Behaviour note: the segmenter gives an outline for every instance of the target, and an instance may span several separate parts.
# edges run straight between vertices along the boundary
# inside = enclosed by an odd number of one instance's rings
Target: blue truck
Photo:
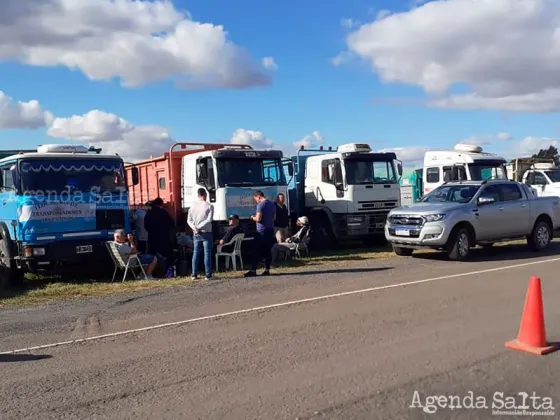
[[[56,273],[70,266],[81,266],[82,271],[104,261],[111,264],[105,242],[111,238],[116,229],[131,230],[127,185],[135,185],[138,181],[138,172],[133,170],[130,181],[126,179],[123,159],[117,155],[101,154],[101,150],[82,146],[57,144],[40,146],[34,151],[27,150],[19,152],[9,151],[0,152],[0,283],[1,287],[20,286],[26,273]]]

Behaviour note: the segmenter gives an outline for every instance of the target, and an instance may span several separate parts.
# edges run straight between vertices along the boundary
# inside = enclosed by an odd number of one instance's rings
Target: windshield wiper
[[[226,188],[228,186],[252,186],[256,185],[252,182],[232,182],[234,183],[229,183],[225,184]]]

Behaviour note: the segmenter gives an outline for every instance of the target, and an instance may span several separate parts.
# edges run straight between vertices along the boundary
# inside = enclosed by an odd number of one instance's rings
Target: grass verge
[[[118,281],[113,282],[87,280],[81,281],[62,281],[58,278],[34,277],[26,280],[26,284],[23,290],[0,292],[0,308],[20,307],[86,298],[91,298],[142,291],[164,289],[179,287],[187,287],[195,283],[189,278],[181,278],[163,279],[159,281],[138,281],[128,280],[124,282]],[[287,274],[313,270],[322,267],[334,269],[348,266],[369,260],[386,260],[394,256],[390,247],[384,247],[373,250],[345,250],[313,253],[312,257],[288,262],[284,266],[273,269],[274,273]],[[234,279],[243,277],[243,271],[231,272],[216,272],[216,277],[222,279]]]

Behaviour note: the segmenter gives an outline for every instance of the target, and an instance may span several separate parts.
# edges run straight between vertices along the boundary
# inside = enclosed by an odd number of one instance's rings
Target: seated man
[[[276,261],[280,252],[288,252],[296,249],[297,243],[301,242],[310,229],[308,217],[302,216],[297,219],[296,225],[300,228],[296,234],[288,238],[287,238],[286,242],[274,244],[274,245],[271,251],[272,255],[272,263],[274,264]]]
[[[222,246],[227,243],[231,241],[235,235],[239,234],[244,233],[240,225],[240,220],[238,215],[234,214],[229,217],[229,226],[226,231],[222,239],[217,243]]]
[[[149,280],[154,280],[152,274],[157,265],[157,257],[147,254],[139,254],[132,235],[127,236],[124,230],[119,229],[114,232],[114,242],[118,249],[120,254],[127,263],[130,256],[137,254],[139,260],[142,265],[148,265],[146,273]]]

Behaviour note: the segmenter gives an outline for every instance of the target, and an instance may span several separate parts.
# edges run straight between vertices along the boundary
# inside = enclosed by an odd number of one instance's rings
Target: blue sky
[[[359,28],[359,23],[350,29],[341,24],[341,19],[350,18],[363,24],[373,21],[380,10],[409,13],[412,1],[377,1],[353,0],[328,2],[312,0],[270,2],[209,0],[199,1],[175,0],[176,9],[190,11],[193,20],[225,26],[229,40],[248,51],[255,60],[268,56],[273,57],[278,67],[272,76],[272,85],[240,89],[182,89],[167,81],[130,88],[121,86],[120,80],[91,81],[82,71],[61,67],[34,66],[13,60],[0,61],[0,90],[16,101],[38,100],[43,108],[61,118],[84,114],[95,109],[118,115],[136,126],[155,125],[169,129],[173,138],[180,141],[229,142],[234,131],[240,128],[259,131],[277,144],[288,145],[315,131],[319,132],[326,146],[349,142],[368,142],[375,148],[450,148],[457,142],[469,138],[485,144],[485,149],[503,153],[517,141],[534,137],[534,144],[554,143],[558,137],[559,120],[557,109],[542,113],[528,112],[513,112],[509,109],[440,109],[417,104],[397,103],[397,97],[406,101],[421,100],[427,97],[420,85],[406,82],[384,83],[363,56],[335,67],[330,60],[346,48],[345,36]],[[44,127],[37,129],[1,129],[1,147],[12,148],[32,147],[49,142],[70,143],[62,139],[49,138]],[[469,80],[455,80],[450,92],[459,92],[458,86],[463,82],[470,92]],[[507,141],[496,141],[493,137],[506,132],[513,138]]]

